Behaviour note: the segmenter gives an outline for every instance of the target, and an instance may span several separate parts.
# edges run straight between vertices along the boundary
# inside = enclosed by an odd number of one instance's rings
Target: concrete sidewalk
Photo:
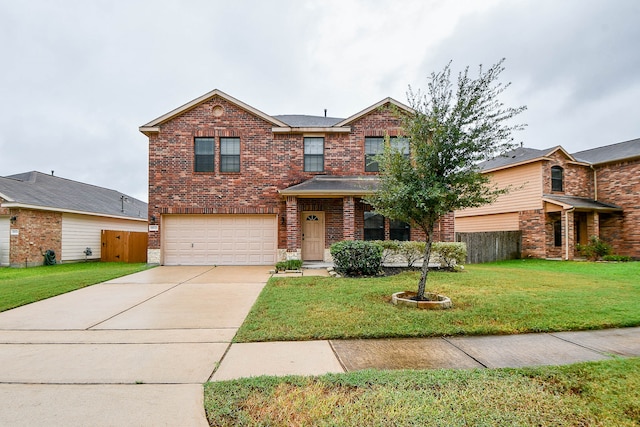
[[[616,356],[631,357],[640,355],[640,328],[627,328],[595,331],[468,337],[411,339],[337,340],[325,341],[252,343],[232,345],[211,379],[215,381],[262,375],[317,375],[327,373],[337,373],[371,368],[380,369],[438,369],[445,368],[460,369],[518,367],[548,365],[560,365],[609,359]]]

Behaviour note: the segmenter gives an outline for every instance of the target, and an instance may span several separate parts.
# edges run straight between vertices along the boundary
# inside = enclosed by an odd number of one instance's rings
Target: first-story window
[[[214,165],[215,139],[208,137],[196,137],[194,141],[194,172],[214,172]]]
[[[364,212],[364,240],[384,240],[384,217],[380,215],[373,212]]]
[[[409,224],[401,221],[395,220],[390,220],[389,225],[390,239],[393,240],[406,241],[410,240],[410,228]]]
[[[220,172],[240,172],[240,138],[236,137],[220,137]]]
[[[324,171],[324,137],[304,137],[304,171],[309,172],[320,172]]]

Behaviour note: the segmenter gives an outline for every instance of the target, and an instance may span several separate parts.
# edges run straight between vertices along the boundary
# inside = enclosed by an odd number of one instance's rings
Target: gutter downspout
[[[575,211],[575,207],[572,207],[572,208],[565,211],[565,260],[569,260],[569,224],[568,213]]]
[[[593,165],[590,165],[590,167],[593,171],[594,189],[594,200],[597,201],[598,201],[598,191],[597,176],[597,172]]]

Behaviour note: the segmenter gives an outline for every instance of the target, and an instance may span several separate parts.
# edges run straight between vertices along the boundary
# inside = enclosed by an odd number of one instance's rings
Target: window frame
[[[410,225],[407,223],[402,221],[389,219],[389,240],[407,241],[411,241],[411,232]],[[400,233],[402,234],[402,238],[393,238]]]
[[[551,191],[555,191],[562,192],[564,191],[564,170],[561,166],[555,165],[550,168],[551,172]],[[556,175],[559,174],[559,176]]]
[[[215,173],[215,158],[216,144],[215,137],[194,137],[194,143],[193,147],[194,151],[194,163],[193,170],[197,173]],[[202,153],[202,148],[210,148],[210,150],[204,150],[212,152],[208,153]],[[210,142],[211,146],[204,147],[204,142]]]
[[[365,172],[379,172],[379,166],[378,162],[374,160],[374,157],[381,153],[384,149],[384,137],[365,136]],[[368,152],[368,148],[371,148],[371,145],[374,141],[377,145],[377,149],[378,148],[376,152]]]
[[[303,168],[304,172],[320,173],[325,171],[325,140],[324,136],[303,136]],[[310,143],[308,148],[307,143],[308,143],[321,141],[321,153],[307,153],[319,147],[313,147]]]
[[[241,142],[239,137],[220,137],[219,163],[220,173],[239,173],[241,170]],[[227,142],[232,142],[237,143],[237,147],[233,147],[234,154],[226,154],[225,151]],[[233,168],[229,168],[229,160],[236,160],[232,162]]]
[[[368,241],[381,240],[385,240],[385,217],[372,211],[365,211],[363,219],[363,240]],[[377,219],[378,216],[381,220],[381,225],[376,225],[373,227],[367,227],[367,223],[373,219]]]

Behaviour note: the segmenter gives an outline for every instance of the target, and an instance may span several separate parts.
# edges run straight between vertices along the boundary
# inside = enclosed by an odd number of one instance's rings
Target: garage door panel
[[[276,260],[277,244],[277,219],[275,215],[169,215],[162,218],[164,264],[169,265],[265,265],[274,264]]]

